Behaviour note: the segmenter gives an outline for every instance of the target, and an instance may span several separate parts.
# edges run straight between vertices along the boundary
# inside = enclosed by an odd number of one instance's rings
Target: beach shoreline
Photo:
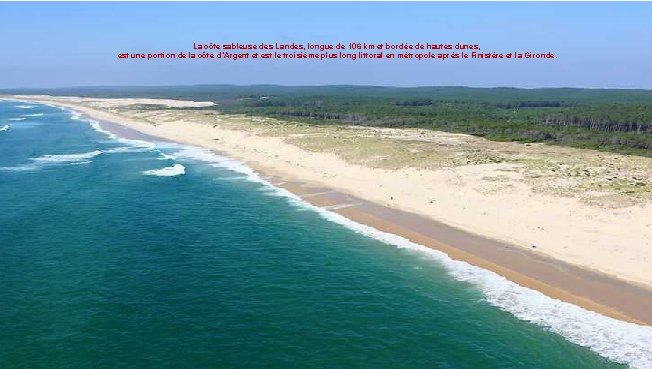
[[[288,191],[313,205],[341,215],[355,222],[389,233],[398,235],[418,244],[446,253],[452,258],[489,270],[522,286],[541,292],[546,295],[616,319],[644,325],[652,325],[652,291],[647,285],[619,279],[611,275],[585,268],[498,240],[488,235],[484,236],[466,231],[454,225],[442,223],[411,211],[409,207],[391,206],[364,198],[343,188],[328,186],[295,173],[267,166],[259,160],[249,160],[200,141],[172,135],[157,130],[154,125],[129,119],[83,105],[42,97],[15,96],[16,100],[57,105],[77,111],[101,123],[105,129],[121,136],[126,132],[115,132],[117,127],[173,142],[206,148],[242,161],[264,176],[272,184]]]

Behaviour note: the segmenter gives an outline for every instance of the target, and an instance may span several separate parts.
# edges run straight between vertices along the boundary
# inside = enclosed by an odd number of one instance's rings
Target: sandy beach
[[[213,103],[150,99],[105,99],[39,96],[12,96],[16,99],[60,105],[79,111],[96,120],[111,122],[156,137],[215,150],[241,160],[269,178],[271,182],[300,196],[309,202],[381,230],[401,235],[415,242],[444,251],[452,257],[493,271],[511,280],[549,295],[619,319],[652,325],[652,159],[537,144],[498,143],[471,136],[412,129],[400,130],[359,127],[313,127],[263,118],[223,115],[216,111],[192,109],[208,106]]]

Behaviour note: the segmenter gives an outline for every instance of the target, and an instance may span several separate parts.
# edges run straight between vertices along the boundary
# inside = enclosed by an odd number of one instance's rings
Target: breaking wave
[[[209,150],[197,147],[187,146],[182,146],[182,149],[172,154],[172,156],[178,159],[187,159],[199,161],[206,163],[214,167],[226,169],[244,174],[247,180],[263,183],[264,181],[250,168],[239,161],[217,154]]]
[[[131,151],[126,148],[116,148],[111,152],[141,151],[141,152],[154,150],[156,146],[154,143],[142,140],[127,139],[119,137],[113,133],[102,128],[99,122],[94,120],[89,120],[90,126],[96,131],[106,135],[110,138],[131,147]],[[112,150],[108,150],[108,152]]]
[[[172,176],[185,175],[185,167],[180,164],[176,164],[172,166],[159,169],[149,170],[143,172],[144,175],[158,176],[162,176],[167,177]]]
[[[0,126],[0,131],[7,131],[10,127],[9,125],[5,125],[1,127]]]

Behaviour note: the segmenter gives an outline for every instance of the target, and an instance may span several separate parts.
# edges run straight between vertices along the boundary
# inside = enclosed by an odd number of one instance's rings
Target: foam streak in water
[[[0,170],[11,171],[32,171],[40,169],[45,166],[62,165],[72,165],[87,164],[91,162],[91,159],[98,155],[102,154],[102,151],[97,150],[93,152],[69,154],[45,155],[30,159],[30,163],[24,165],[13,167],[2,167]]]
[[[85,161],[94,157],[98,155],[102,154],[102,151],[96,150],[95,151],[84,153],[71,154],[53,155],[46,155],[36,158],[31,159],[36,162],[57,163],[69,163],[76,162]]]

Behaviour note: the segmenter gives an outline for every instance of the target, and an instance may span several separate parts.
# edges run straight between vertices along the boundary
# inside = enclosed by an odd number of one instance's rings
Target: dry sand
[[[242,160],[261,172],[340,191],[373,203],[408,212],[492,239],[543,258],[549,258],[597,272],[589,275],[598,278],[601,273],[630,282],[648,293],[652,283],[652,159],[538,144],[498,143],[471,136],[413,129],[383,129],[363,127],[314,127],[264,118],[224,115],[214,111],[183,109],[211,105],[205,103],[150,99],[102,99],[38,96],[17,96],[14,98],[62,105],[82,112],[96,119],[115,122],[147,134],[215,150]]]

